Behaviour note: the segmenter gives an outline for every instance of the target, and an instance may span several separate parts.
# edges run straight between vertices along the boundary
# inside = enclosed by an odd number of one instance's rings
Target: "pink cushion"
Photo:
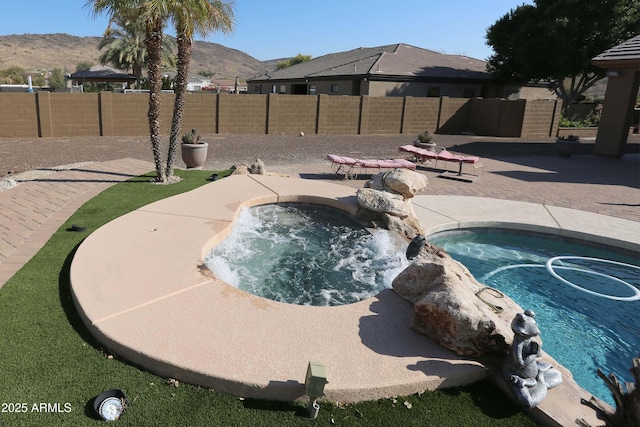
[[[330,154],[326,155],[327,160],[328,160],[334,163],[341,164],[348,164],[353,165],[357,163],[358,162],[356,159],[348,157]]]

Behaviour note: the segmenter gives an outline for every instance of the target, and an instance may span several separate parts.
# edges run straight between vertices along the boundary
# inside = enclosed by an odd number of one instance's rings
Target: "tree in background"
[[[126,16],[115,16],[112,24],[107,28],[98,46],[98,50],[106,49],[101,55],[99,59],[101,64],[109,64],[114,67],[126,71],[131,70],[136,77],[136,88],[140,90],[142,77],[142,72],[147,60],[147,53],[145,41],[145,30],[143,22]],[[170,37],[164,37],[163,42],[162,61],[164,67],[174,69],[176,64],[174,52],[175,48],[175,40]]]
[[[77,72],[90,69],[94,64],[90,61],[82,61],[76,64],[76,71]]]
[[[591,59],[600,53],[640,33],[640,0],[602,0],[595,2],[579,0],[535,0],[535,5],[522,5],[512,10],[489,27],[486,34],[487,43],[495,52],[488,60],[488,71],[505,82],[548,82],[549,86],[563,101],[563,113],[569,104],[579,99],[584,92],[605,76],[606,70],[591,65]]]
[[[174,90],[175,94],[173,114],[166,167],[167,173],[172,177],[178,138],[181,128],[186,98],[190,62],[193,42],[193,37],[196,32],[205,37],[210,31],[220,31],[227,33],[232,31],[234,20],[233,2],[229,1],[215,0],[180,0],[174,2],[170,13],[175,26],[177,44],[178,48],[178,64]]]
[[[65,88],[66,84],[65,77],[62,69],[56,67],[53,69],[49,78],[49,87],[54,90],[54,91],[58,89]]]
[[[280,70],[308,61],[312,59],[312,55],[308,55],[298,54],[297,56],[286,61],[282,61],[278,62],[276,66],[276,70]]]
[[[27,80],[27,75],[26,71],[22,68],[18,66],[13,66],[6,69],[0,71],[0,83],[7,84],[17,84],[19,85],[24,84]]]

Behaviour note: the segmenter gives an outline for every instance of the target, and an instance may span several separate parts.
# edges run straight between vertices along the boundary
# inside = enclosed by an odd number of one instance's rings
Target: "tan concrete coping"
[[[75,304],[92,334],[114,353],[157,374],[240,396],[291,401],[304,395],[304,379],[309,360],[325,364],[329,383],[325,389],[327,399],[338,401],[360,401],[414,393],[426,390],[468,384],[486,376],[486,370],[480,363],[459,357],[410,330],[413,307],[390,290],[358,303],[335,307],[314,307],[285,304],[251,295],[215,278],[203,264],[203,258],[215,244],[223,239],[242,206],[287,201],[305,201],[332,205],[354,213],[356,206],[355,189],[325,182],[252,175],[229,177],[184,194],[153,203],[110,222],[91,234],[78,249],[71,265],[71,285]]]
[[[78,249],[71,265],[71,285],[74,302],[90,331],[114,353],[157,374],[239,396],[290,401],[304,396],[304,378],[309,360],[325,364],[329,383],[325,389],[327,399],[338,401],[362,401],[466,384],[485,377],[488,372],[479,362],[458,357],[409,329],[414,308],[389,289],[358,303],[335,307],[311,307],[280,303],[248,294],[218,279],[203,265],[204,256],[226,236],[241,207],[275,202],[298,201],[326,204],[354,213],[357,207],[354,188],[326,182],[254,175],[228,177],[183,194],[155,202],[108,223],[91,234]],[[449,196],[416,196],[413,200],[414,210],[427,233],[474,226],[504,227],[596,239],[630,249],[640,248],[640,226],[635,222],[554,207],[502,200]],[[572,425],[577,416],[597,424],[593,411],[578,402],[590,396],[569,377],[533,412],[537,418],[554,425]]]

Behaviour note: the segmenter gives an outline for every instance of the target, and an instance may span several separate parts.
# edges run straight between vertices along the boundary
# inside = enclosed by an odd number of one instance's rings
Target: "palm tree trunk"
[[[175,96],[172,123],[170,135],[166,169],[168,178],[173,177],[173,169],[177,147],[177,143],[182,124],[187,89],[189,65],[192,47],[192,39],[184,34],[182,31],[178,31],[177,43],[178,51],[178,56],[177,72],[175,86]]]
[[[162,78],[161,68],[162,64],[162,22],[156,19],[147,29],[146,40],[148,59],[148,69],[149,85],[150,91],[148,117],[150,133],[150,139],[155,166],[157,174],[156,181],[164,183],[167,179],[162,159],[162,153],[160,129],[160,114],[161,100]]]

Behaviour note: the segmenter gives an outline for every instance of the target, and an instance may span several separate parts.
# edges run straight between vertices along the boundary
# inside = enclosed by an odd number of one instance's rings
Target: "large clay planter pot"
[[[207,156],[208,143],[189,144],[181,143],[181,150],[182,158],[188,169],[189,168],[200,168],[205,164]]]

